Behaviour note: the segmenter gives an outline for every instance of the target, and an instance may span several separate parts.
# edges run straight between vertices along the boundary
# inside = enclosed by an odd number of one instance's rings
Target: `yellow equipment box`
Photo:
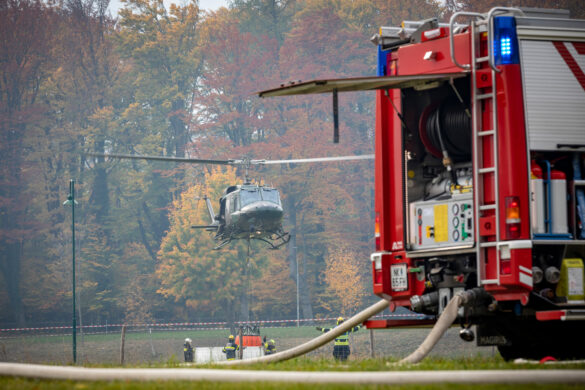
[[[566,297],[569,303],[576,302],[583,302],[585,300],[584,281],[584,267],[583,260],[579,258],[572,259],[563,259],[561,267],[561,277],[556,290],[557,297]]]

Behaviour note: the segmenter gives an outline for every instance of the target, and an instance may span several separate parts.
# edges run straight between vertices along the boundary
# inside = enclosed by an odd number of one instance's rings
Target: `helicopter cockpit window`
[[[273,189],[269,189],[263,188],[262,191],[262,196],[263,200],[271,202],[276,204],[280,204],[279,194],[277,190]]]
[[[240,197],[241,207],[245,207],[247,205],[261,200],[260,193],[256,190],[241,190],[240,193]]]

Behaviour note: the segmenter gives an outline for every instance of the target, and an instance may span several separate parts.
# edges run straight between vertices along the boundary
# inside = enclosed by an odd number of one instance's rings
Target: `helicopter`
[[[289,242],[290,234],[283,229],[282,221],[284,214],[279,192],[276,188],[265,185],[253,184],[247,174],[251,165],[267,165],[330,162],[339,161],[368,160],[374,159],[374,155],[366,155],[277,160],[256,160],[247,158],[222,160],[140,155],[132,154],[116,154],[112,153],[104,154],[90,153],[89,156],[122,159],[161,161],[180,163],[211,164],[219,165],[240,166],[245,168],[245,183],[228,186],[219,200],[219,211],[217,215],[209,198],[204,196],[211,222],[207,225],[192,225],[193,229],[203,229],[215,233],[214,240],[218,242],[214,249],[219,250],[234,240],[241,239],[248,240],[248,247],[251,240],[258,240],[267,243],[271,249],[277,249]]]

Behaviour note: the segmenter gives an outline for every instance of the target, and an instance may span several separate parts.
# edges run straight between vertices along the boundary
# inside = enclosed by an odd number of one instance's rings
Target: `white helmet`
[[[186,343],[190,344],[192,341],[190,338],[186,338],[185,340],[185,344]]]

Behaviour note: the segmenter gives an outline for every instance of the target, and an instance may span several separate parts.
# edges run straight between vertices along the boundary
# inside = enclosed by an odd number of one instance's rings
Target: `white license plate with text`
[[[407,264],[396,264],[391,266],[390,270],[391,274],[391,283],[393,291],[403,291],[408,290],[408,281]]]

